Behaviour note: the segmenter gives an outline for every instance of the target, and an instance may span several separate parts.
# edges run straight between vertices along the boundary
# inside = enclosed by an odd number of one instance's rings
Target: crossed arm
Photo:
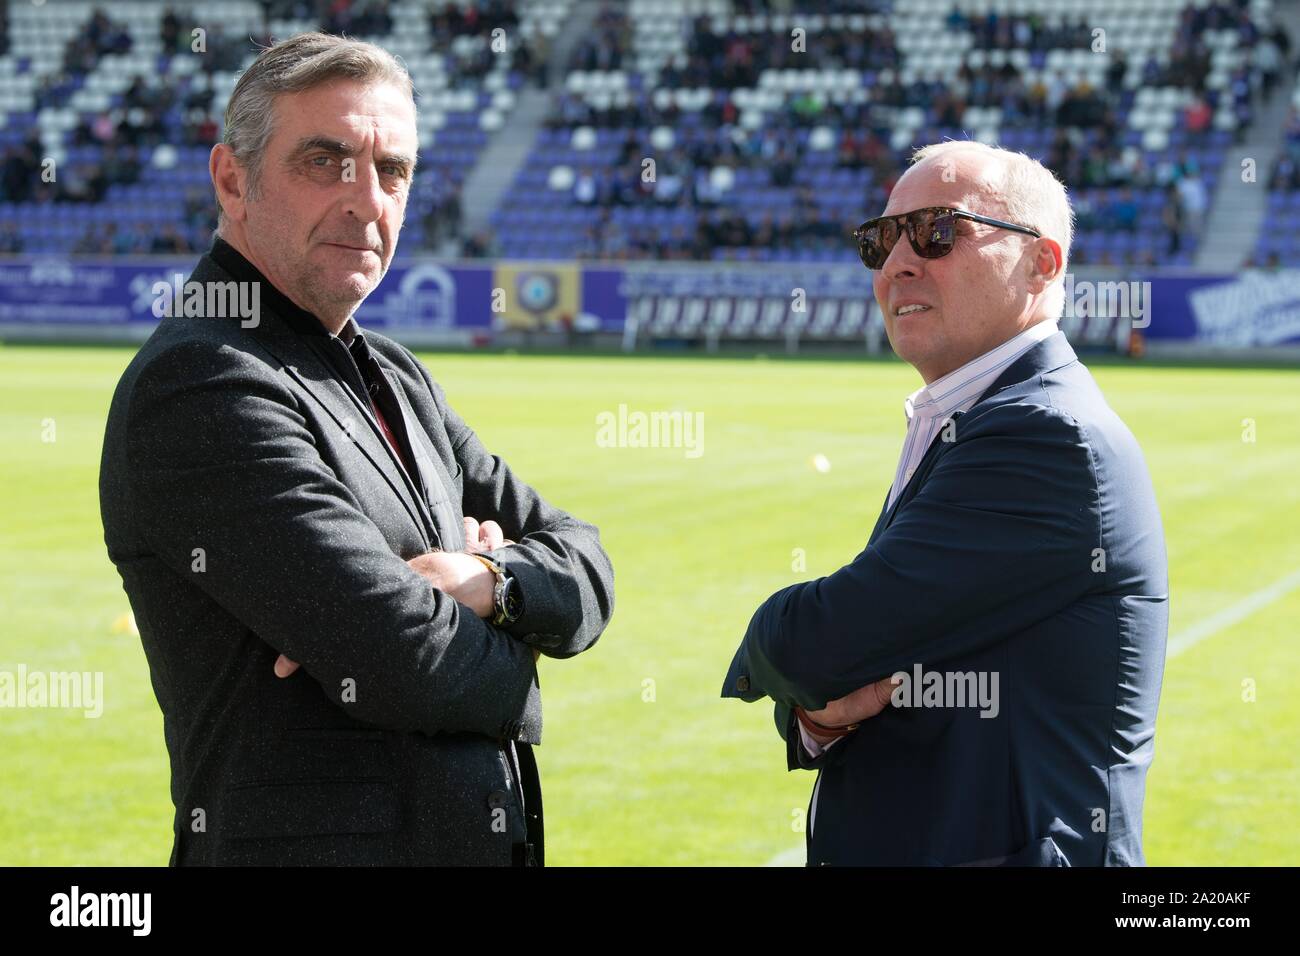
[[[902,506],[887,529],[849,564],[830,575],[779,590],[757,609],[732,663],[722,695],[752,701],[767,696],[777,703],[778,727],[785,735],[789,711],[800,706],[818,723],[838,727],[878,713],[889,676],[916,663],[931,665],[989,646],[1066,606],[1092,586],[1091,564],[1102,543],[1091,454],[1085,435],[1073,419],[1051,406],[1000,406],[964,422],[952,447],[946,449],[916,494]]]
[[[464,552],[429,552],[408,560],[407,564],[429,582],[430,586],[447,594],[468,607],[481,619],[489,619],[493,614],[493,594],[495,577],[482,562],[469,556],[516,544],[504,537],[504,533],[497,522],[488,520],[481,523],[469,516],[463,519],[467,546]],[[301,665],[281,653],[274,664],[274,673],[284,679],[296,672]],[[541,657],[541,648],[533,647],[534,662]]]
[[[552,644],[492,627],[456,595],[475,601],[479,580],[457,571],[455,562],[481,563],[466,555],[427,555],[403,561],[321,456],[294,395],[256,356],[192,341],[175,347],[141,371],[132,397],[128,434],[132,506],[143,544],[182,579],[199,587],[221,608],[319,682],[326,696],[358,719],[387,729],[478,732],[493,736],[525,712],[537,694],[536,649],[560,656],[593,644],[612,612],[612,571],[594,528],[549,507],[498,459],[489,455],[453,413],[443,415],[465,476],[465,498],[519,540],[501,549],[540,591],[553,580],[569,583],[539,595],[520,625],[556,627]],[[338,688],[347,679],[355,686],[355,698],[342,702]],[[499,507],[488,510],[493,493],[503,496]]]

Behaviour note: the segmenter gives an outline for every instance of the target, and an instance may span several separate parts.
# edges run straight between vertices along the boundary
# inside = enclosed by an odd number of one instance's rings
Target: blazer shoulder
[[[1043,383],[1022,383],[990,397],[979,403],[960,419],[957,432],[958,441],[996,436],[1032,438],[1050,442],[1087,443],[1086,428],[1068,404],[1062,404]]]
[[[209,394],[221,393],[232,408],[250,393],[272,394],[286,404],[297,405],[292,392],[276,373],[279,363],[256,347],[250,340],[213,334],[203,329],[206,319],[168,319],[164,322],[194,323],[195,329],[173,328],[151,337],[131,361],[118,383],[111,412],[126,413],[143,403],[173,399],[197,389]]]

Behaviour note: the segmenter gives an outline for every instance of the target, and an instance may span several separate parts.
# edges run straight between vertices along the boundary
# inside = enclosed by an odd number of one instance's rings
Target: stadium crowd
[[[1155,221],[1162,241],[1120,249],[1076,247],[1075,262],[1149,262],[1183,253],[1199,233],[1212,199],[1203,150],[1211,145],[1215,112],[1233,110],[1240,129],[1294,68],[1291,40],[1280,26],[1265,32],[1253,21],[1246,0],[1217,0],[1183,8],[1166,60],[1150,57],[1141,64],[1141,86],[1185,88],[1191,96],[1174,131],[1176,150],[1152,154],[1126,136],[1125,118],[1133,100],[1129,59],[1121,49],[1112,52],[1103,84],[1069,83],[1062,72],[1026,71],[1004,55],[965,63],[943,80],[909,75],[895,36],[882,15],[865,30],[823,33],[817,40],[818,67],[860,71],[872,78],[861,100],[795,92],[758,127],[742,123],[742,94],[756,87],[765,71],[802,69],[808,61],[782,35],[733,29],[716,32],[707,16],[683,21],[684,50],[645,82],[636,65],[636,32],[624,4],[607,4],[564,62],[566,72],[625,71],[631,78],[628,102],[594,100],[562,85],[552,92],[544,130],[557,137],[588,127],[618,137],[615,160],[576,167],[568,196],[573,208],[591,210],[574,253],[590,259],[710,259],[761,249],[768,258],[797,248],[850,255],[845,238],[857,221],[880,209],[909,154],[891,142],[893,116],[906,108],[926,111],[918,143],[960,134],[970,108],[997,110],[1004,135],[1048,130],[1043,157],[1074,195],[1080,231],[1148,235]],[[221,134],[211,83],[199,76],[178,84],[142,71],[108,110],[82,115],[67,135],[78,156],[54,180],[42,175],[44,149],[35,131],[0,153],[0,203],[98,204],[116,187],[138,185],[150,170],[142,157],[164,147],[209,148]],[[518,32],[519,12],[506,0],[435,4],[428,12],[429,34],[454,82],[474,90],[494,64],[487,44],[456,44],[456,38]],[[210,192],[189,186],[174,221],[166,223],[89,223],[72,248],[83,253],[194,252],[206,247],[216,218]],[[472,256],[499,254],[504,246],[491,230],[465,234],[461,173],[421,162],[412,203],[424,246]],[[974,49],[989,51],[1032,51],[1036,67],[1045,50],[1087,49],[1092,34],[1084,20],[1033,15],[971,15],[954,6],[945,21],[949,30],[969,32]],[[96,9],[65,47],[61,69],[42,79],[34,93],[36,110],[62,108],[103,56],[130,51],[131,34],[104,9]],[[388,0],[262,0],[263,19],[316,19],[328,30],[382,38],[394,29]],[[211,26],[202,71],[237,70],[255,45],[271,42],[269,32],[240,40]],[[1222,88],[1210,88],[1209,31],[1236,31],[1239,45],[1252,51]],[[550,53],[545,36],[511,44],[511,70],[529,84],[547,90]],[[1291,111],[1286,149],[1270,175],[1274,188],[1300,189],[1300,115]],[[788,191],[788,209],[746,207],[735,200],[719,170],[760,187]],[[656,93],[696,89],[713,92],[669,150],[656,149],[651,137],[658,128],[681,129],[686,118],[677,98]],[[168,8],[160,19],[162,50],[180,54],[191,45],[190,15]],[[838,174],[862,189],[850,208],[822,197],[822,183]],[[833,129],[831,172],[813,170],[812,133]],[[888,13],[890,3],[833,1],[818,12]],[[761,0],[736,0],[731,7],[739,17],[770,13],[784,7]],[[671,219],[629,220],[620,209],[672,210]],[[0,248],[14,252],[24,244],[18,230],[6,230]],[[657,173],[650,182],[641,174],[645,157],[656,157]],[[0,14],[0,51],[9,43]]]

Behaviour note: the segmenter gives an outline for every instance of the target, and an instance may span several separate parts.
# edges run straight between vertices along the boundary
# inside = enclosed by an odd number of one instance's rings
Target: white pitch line
[[[1300,569],[1296,569],[1274,583],[1251,594],[1205,619],[1170,640],[1167,650],[1167,659],[1172,659],[1200,642],[1237,623],[1259,610],[1280,599],[1300,585]]]
[[[1238,623],[1257,611],[1275,602],[1300,586],[1300,567],[1272,584],[1249,595],[1179,634],[1169,641],[1167,649],[1167,659],[1172,659],[1204,640]],[[771,867],[790,866],[803,866],[806,862],[805,846],[801,845],[776,854],[763,865]]]
[[[778,853],[763,865],[770,867],[803,867],[806,862],[806,850],[803,844]]]

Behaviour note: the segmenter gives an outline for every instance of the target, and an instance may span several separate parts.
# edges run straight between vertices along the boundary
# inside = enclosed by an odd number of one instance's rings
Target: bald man
[[[886,503],[863,551],[829,576],[782,589],[757,609],[731,665],[722,694],[747,700],[772,698],[790,769],[817,770],[806,832],[809,865],[1141,865],[1144,781],[1152,756],[1168,622],[1167,560],[1159,511],[1141,451],[1059,329],[1073,220],[1066,191],[1047,169],[1027,156],[974,143],[950,142],[919,149],[880,215],[854,232],[894,351],[918,371],[924,385],[905,399],[906,432]]]

